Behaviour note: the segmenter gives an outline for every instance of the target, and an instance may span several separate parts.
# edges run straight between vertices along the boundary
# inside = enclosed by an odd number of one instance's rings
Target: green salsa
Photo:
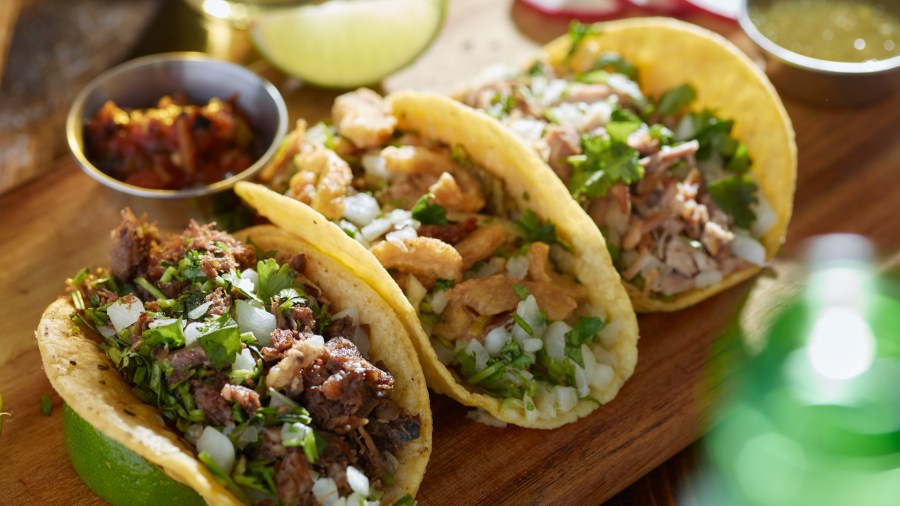
[[[900,0],[768,0],[749,6],[749,17],[764,36],[786,49],[802,55],[824,60],[843,62],[861,62],[888,59],[900,55]]]

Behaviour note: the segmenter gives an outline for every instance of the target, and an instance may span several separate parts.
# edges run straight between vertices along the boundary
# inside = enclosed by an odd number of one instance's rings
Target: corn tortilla
[[[70,318],[74,310],[69,298],[60,297],[45,310],[36,333],[45,371],[53,387],[76,413],[107,436],[159,467],[170,477],[192,488],[210,504],[219,505],[243,504],[221,484],[195,456],[193,450],[173,431],[166,426],[156,408],[138,399],[93,338],[77,327]],[[296,236],[271,226],[258,226],[234,234],[241,240],[249,239],[263,251],[274,251],[290,255],[305,254],[307,259],[306,276],[321,288],[325,297],[331,300],[335,311],[357,307],[360,322],[370,325],[370,359],[374,362],[382,361],[396,382],[390,397],[407,413],[420,416],[420,438],[410,442],[396,455],[400,465],[394,476],[394,484],[385,489],[385,502],[389,504],[407,494],[414,496],[423,477],[431,449],[432,419],[426,383],[406,330],[393,316],[392,308],[374,291],[358,279],[342,265]]]
[[[522,143],[493,119],[442,96],[417,92],[400,92],[387,97],[400,129],[418,133],[421,137],[451,146],[462,146],[474,163],[503,182],[507,192],[521,208],[530,208],[543,220],[549,220],[556,225],[558,235],[572,246],[575,262],[573,275],[589,290],[589,306],[597,309],[613,335],[605,351],[614,357],[614,378],[603,390],[592,387],[589,396],[601,403],[611,401],[636,366],[638,330],[636,319],[629,299],[613,266],[602,236],[594,224],[569,195],[565,187],[547,167]],[[393,306],[398,316],[411,333],[429,385],[433,390],[449,395],[461,403],[482,409],[502,421],[526,427],[550,429],[576,420],[597,409],[597,403],[582,398],[574,409],[546,419],[528,420],[524,408],[504,404],[503,400],[467,388],[462,380],[439,360],[415,311],[398,285],[368,250],[305,204],[252,183],[238,183],[236,192],[276,225],[296,233],[317,233],[311,242],[336,258],[369,283]]]

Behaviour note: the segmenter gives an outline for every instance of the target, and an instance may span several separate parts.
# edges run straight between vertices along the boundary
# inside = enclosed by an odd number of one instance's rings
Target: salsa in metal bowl
[[[86,154],[92,163],[105,173],[125,183],[150,189],[175,190],[208,185],[235,175],[250,167],[260,156],[254,145],[254,134],[248,117],[236,104],[236,97],[226,99],[212,98],[204,105],[193,105],[182,92],[161,97],[155,107],[139,109],[123,108],[112,101],[107,101],[85,125],[84,134]]]

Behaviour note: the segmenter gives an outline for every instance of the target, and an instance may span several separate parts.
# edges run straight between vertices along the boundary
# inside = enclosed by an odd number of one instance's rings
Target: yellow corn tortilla
[[[612,264],[603,238],[596,226],[571,197],[552,171],[526,146],[492,118],[443,96],[417,92],[398,92],[387,98],[398,121],[397,129],[417,132],[421,137],[451,146],[462,146],[474,163],[504,182],[507,192],[521,208],[530,208],[543,220],[551,220],[556,226],[558,235],[572,246],[575,259],[573,275],[588,288],[590,305],[598,310],[613,337],[605,352],[615,356],[614,379],[602,390],[591,388],[590,396],[602,403],[610,402],[633,371],[637,360],[638,326],[630,301]],[[581,399],[574,409],[548,419],[528,420],[524,409],[490,396],[471,390],[439,360],[413,308],[397,284],[369,251],[311,208],[300,202],[252,183],[239,183],[235,189],[237,193],[276,225],[296,233],[312,234],[310,241],[349,267],[356,275],[370,283],[394,308],[398,316],[411,333],[429,385],[434,390],[452,397],[461,403],[482,409],[499,420],[525,427],[549,429],[574,421],[599,407],[595,402]]]
[[[641,91],[650,96],[657,96],[681,84],[689,83],[696,89],[697,97],[691,107],[697,110],[707,108],[715,110],[720,116],[734,120],[733,136],[745,143],[752,161],[750,169],[777,216],[777,223],[762,237],[767,261],[772,259],[783,242],[791,215],[796,181],[796,145],[791,122],[777,93],[763,72],[741,51],[726,39],[708,30],[670,18],[633,18],[597,24],[601,34],[586,36],[573,56],[566,62],[571,43],[567,35],[551,42],[542,49],[542,58],[555,67],[582,71],[590,67],[602,52],[615,51],[638,68]],[[756,274],[761,268],[754,266],[728,275],[718,284],[681,293],[666,301],[647,297],[631,285],[627,287],[637,312],[673,311],[693,305]]]
[[[192,488],[211,505],[243,504],[214,478],[205,466],[195,457],[192,449],[165,425],[157,409],[134,396],[131,389],[93,339],[69,319],[74,310],[69,298],[60,297],[45,310],[36,333],[45,371],[53,387],[76,413],[106,435],[160,468],[172,478]],[[406,412],[420,418],[420,438],[408,443],[396,456],[399,462],[392,486],[385,488],[384,503],[390,504],[407,494],[414,496],[422,480],[431,451],[432,419],[426,383],[406,330],[394,317],[391,307],[371,288],[352,274],[342,265],[296,236],[272,226],[258,226],[234,234],[243,241],[250,238],[257,247],[290,255],[305,254],[307,262],[306,276],[321,288],[335,312],[351,307],[357,308],[360,322],[370,325],[370,359],[374,362],[382,361],[396,382],[391,397]],[[107,364],[108,370],[98,369],[99,364]]]

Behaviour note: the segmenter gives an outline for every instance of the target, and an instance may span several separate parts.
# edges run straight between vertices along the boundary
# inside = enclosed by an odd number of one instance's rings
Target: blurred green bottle
[[[765,348],[747,361],[739,371],[734,397],[719,410],[713,431],[706,438],[706,447],[712,466],[704,478],[701,505],[828,506],[900,506],[900,295],[897,283],[875,273],[872,263],[872,245],[864,238],[851,235],[829,235],[812,240],[807,252],[808,283],[801,298],[786,305],[769,329]]]

